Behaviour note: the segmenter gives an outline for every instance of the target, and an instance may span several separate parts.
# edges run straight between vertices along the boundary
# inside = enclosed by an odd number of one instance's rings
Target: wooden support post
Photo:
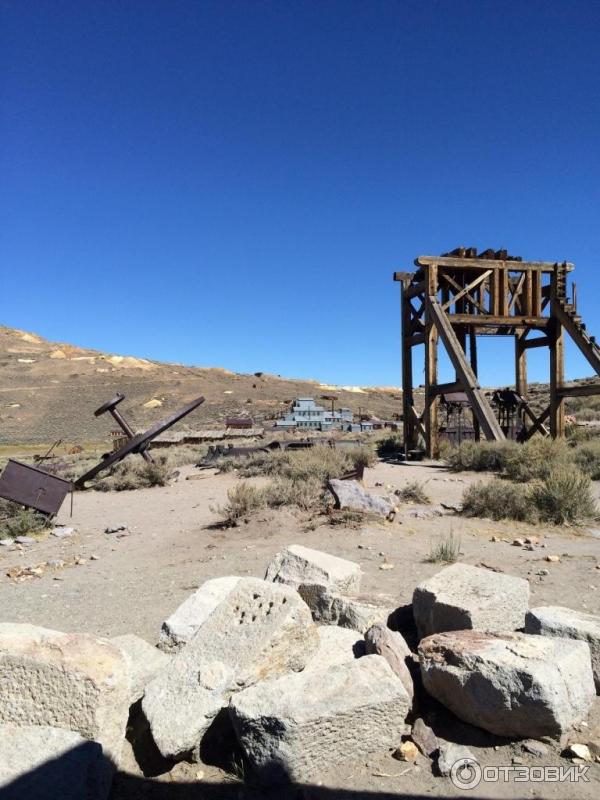
[[[559,320],[554,316],[553,321],[553,330],[550,335],[551,340],[550,348],[550,431],[552,438],[562,438],[565,434],[565,409],[564,396],[560,394],[564,381],[564,337],[563,328]]]
[[[405,457],[409,456],[408,451],[416,447],[417,439],[417,431],[414,420],[413,370],[412,351],[412,345],[410,332],[411,318],[411,303],[407,293],[408,281],[403,280],[401,286],[401,314],[402,336],[402,379],[403,393],[402,397],[403,409],[403,434],[405,453]]]
[[[437,384],[438,360],[438,332],[431,313],[429,297],[436,297],[438,292],[437,267],[429,264],[427,279],[428,285],[428,293],[425,312],[426,316],[425,347],[425,403],[424,420],[426,435],[426,451],[429,458],[439,458],[438,398],[434,391]]]
[[[470,325],[469,328],[469,354],[471,367],[476,378],[478,378],[477,344],[477,338],[474,326]],[[478,443],[481,439],[481,431],[479,421],[474,411],[472,414],[475,439]]]
[[[528,390],[527,381],[527,353],[525,333],[521,332],[515,336],[515,389],[516,393],[525,398]]]

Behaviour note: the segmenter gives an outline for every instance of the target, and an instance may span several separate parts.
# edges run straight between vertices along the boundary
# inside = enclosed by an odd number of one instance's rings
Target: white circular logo
[[[456,788],[464,790],[474,789],[480,783],[482,776],[482,769],[478,762],[471,758],[463,758],[456,761],[452,766],[450,774],[451,781]]]

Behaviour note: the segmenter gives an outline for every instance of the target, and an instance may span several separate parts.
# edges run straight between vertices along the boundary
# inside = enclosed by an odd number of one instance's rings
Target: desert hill
[[[336,395],[337,405],[387,418],[400,411],[399,390],[392,387],[338,387],[316,381],[286,379],[265,373],[237,374],[224,369],[192,367],[112,354],[48,341],[35,334],[0,326],[0,444],[51,442],[59,438],[66,442],[79,443],[104,440],[116,426],[109,414],[96,419],[92,412],[119,391],[127,395],[120,407],[136,429],[144,429],[199,395],[206,396],[206,403],[179,424],[182,428],[199,429],[223,424],[226,417],[248,415],[259,423],[278,416],[296,396]]]

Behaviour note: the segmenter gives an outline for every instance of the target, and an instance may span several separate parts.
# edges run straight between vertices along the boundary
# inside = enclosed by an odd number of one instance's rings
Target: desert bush
[[[390,435],[378,440],[376,444],[377,454],[381,457],[391,456],[400,452],[403,448],[403,434],[396,432]]]
[[[425,489],[425,483],[417,481],[413,481],[395,492],[401,501],[406,502],[410,502],[426,504],[431,502],[430,498]]]
[[[460,540],[454,536],[452,531],[448,536],[431,546],[428,554],[424,560],[429,563],[444,563],[449,564],[454,563],[458,560],[460,553]]]
[[[227,503],[223,506],[210,509],[222,517],[224,523],[234,526],[242,519],[246,518],[252,513],[266,506],[266,497],[265,490],[251,485],[244,480],[227,491]]]
[[[558,524],[570,523],[575,524],[580,523],[594,516],[597,512],[596,503],[591,491],[590,477],[571,465],[559,465],[554,467],[543,481],[535,483],[530,490],[530,501],[535,507],[542,521]]]
[[[377,460],[375,451],[372,446],[366,445],[361,445],[363,446],[352,448],[347,453],[355,470],[374,466]]]
[[[485,442],[465,441],[458,446],[450,447],[444,451],[444,461],[452,471],[481,471],[502,472],[506,467],[508,460],[516,453],[521,451],[521,446],[512,441],[500,442]]]
[[[0,498],[0,539],[13,538],[17,536],[26,535],[40,531],[48,526],[48,522],[46,517],[32,509],[25,508],[13,502]]]
[[[96,480],[91,487],[99,491],[123,491],[167,485],[171,470],[169,466],[167,457],[159,457],[152,463],[148,463],[140,458],[132,458],[124,460],[116,465],[105,475]]]
[[[276,479],[264,489],[265,504],[273,508],[288,506],[295,506],[306,512],[320,513],[324,511],[326,506],[323,484],[314,478],[309,478],[305,480],[294,480],[285,477]]]
[[[554,440],[540,436],[536,436],[522,445],[515,445],[514,449],[509,453],[504,469],[504,474],[511,480],[523,482],[546,478],[552,469],[569,461],[571,457],[571,451],[567,443],[563,440]]]
[[[572,459],[579,469],[593,480],[600,480],[600,440],[592,440],[577,446],[572,453]]]
[[[538,517],[536,510],[531,501],[528,487],[496,478],[488,482],[478,482],[468,487],[463,494],[462,501],[462,513],[471,517],[483,517],[498,520],[509,519],[528,522],[536,522]]]

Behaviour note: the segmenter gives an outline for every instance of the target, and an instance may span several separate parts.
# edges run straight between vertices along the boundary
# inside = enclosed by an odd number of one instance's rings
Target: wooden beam
[[[438,345],[438,333],[429,302],[426,306],[425,359],[425,392],[427,401],[424,413],[424,419],[426,434],[426,447],[427,455],[431,458],[437,458],[439,454],[439,443],[438,406],[437,397],[430,391],[437,385],[438,357],[437,349]],[[435,297],[438,291],[437,274],[437,268],[431,264],[428,271],[428,294]]]
[[[527,395],[527,359],[525,333],[515,335],[515,390],[517,394],[523,397]]]
[[[472,304],[480,310],[482,314],[487,314],[485,307],[472,297],[467,288],[462,287],[449,275],[442,272],[441,277],[457,290],[457,294],[451,304],[458,302],[465,296]],[[472,318],[472,314],[465,315]]]
[[[412,321],[412,307],[409,299],[405,298],[406,287],[408,283],[408,279],[403,285],[401,293],[401,325],[402,379],[403,393],[402,397],[403,411],[403,437],[406,457],[408,450],[416,448],[417,438],[416,427],[410,411],[414,410],[412,346],[410,340],[410,328]]]
[[[478,315],[466,314],[447,314],[448,318],[452,324],[471,324],[492,326],[528,327],[537,330],[544,330],[548,327],[549,317],[533,317],[515,316],[482,314]]]
[[[415,259],[414,264],[419,267],[423,267],[432,264],[436,264],[440,267],[449,267],[457,269],[479,269],[484,268],[501,269],[505,269],[513,271],[528,271],[526,270],[554,273],[557,266],[556,262],[521,261],[477,259],[477,258],[472,259],[452,257],[430,256],[422,255]],[[570,263],[564,263],[567,272],[574,270],[574,264]]]
[[[446,348],[449,357],[456,371],[458,378],[463,384],[477,418],[487,439],[500,441],[506,439],[492,409],[479,385],[476,377],[456,336],[448,317],[442,310],[435,296],[430,295],[428,309],[429,313]]]
[[[455,304],[459,299],[466,295],[471,302],[485,312],[485,308],[476,300],[471,295],[472,291],[487,278],[492,274],[492,270],[488,269],[480,275],[473,281],[459,291],[442,306],[442,310],[446,311],[450,306]],[[448,279],[450,277],[443,274],[440,276]]]
[[[557,389],[557,394],[563,397],[585,397],[599,395],[600,393],[600,383],[596,383],[594,384],[568,386],[562,386]]]
[[[547,336],[542,336],[531,339],[527,339],[523,341],[523,346],[525,350],[540,347],[545,347],[550,346],[550,338]]]
[[[407,299],[410,299],[418,296],[424,294],[427,288],[427,285],[425,281],[421,281],[421,282],[414,284],[409,285],[404,294]]]
[[[600,353],[597,348],[593,345],[583,333],[575,321],[562,309],[559,300],[552,303],[552,312],[556,317],[559,322],[567,331],[582,353],[599,376],[600,374]]]
[[[439,396],[447,393],[460,392],[464,391],[463,385],[459,380],[454,382],[446,383],[436,385],[431,387],[430,392],[433,396]]]
[[[508,307],[509,314],[513,309],[517,300],[521,294],[526,277],[527,273],[523,272],[518,281],[516,286],[513,291],[513,294]]]
[[[550,433],[553,438],[562,438],[565,434],[565,412],[564,397],[558,393],[564,383],[564,338],[563,329],[559,317],[553,316],[553,331],[549,334],[551,339],[550,348]],[[558,300],[553,300],[552,304],[553,310],[558,304]]]
[[[526,401],[524,407],[525,412],[534,424],[527,432],[527,439],[531,438],[538,430],[546,436],[549,436],[549,431],[544,424],[550,415],[550,407],[549,405],[541,415],[536,416]]]

